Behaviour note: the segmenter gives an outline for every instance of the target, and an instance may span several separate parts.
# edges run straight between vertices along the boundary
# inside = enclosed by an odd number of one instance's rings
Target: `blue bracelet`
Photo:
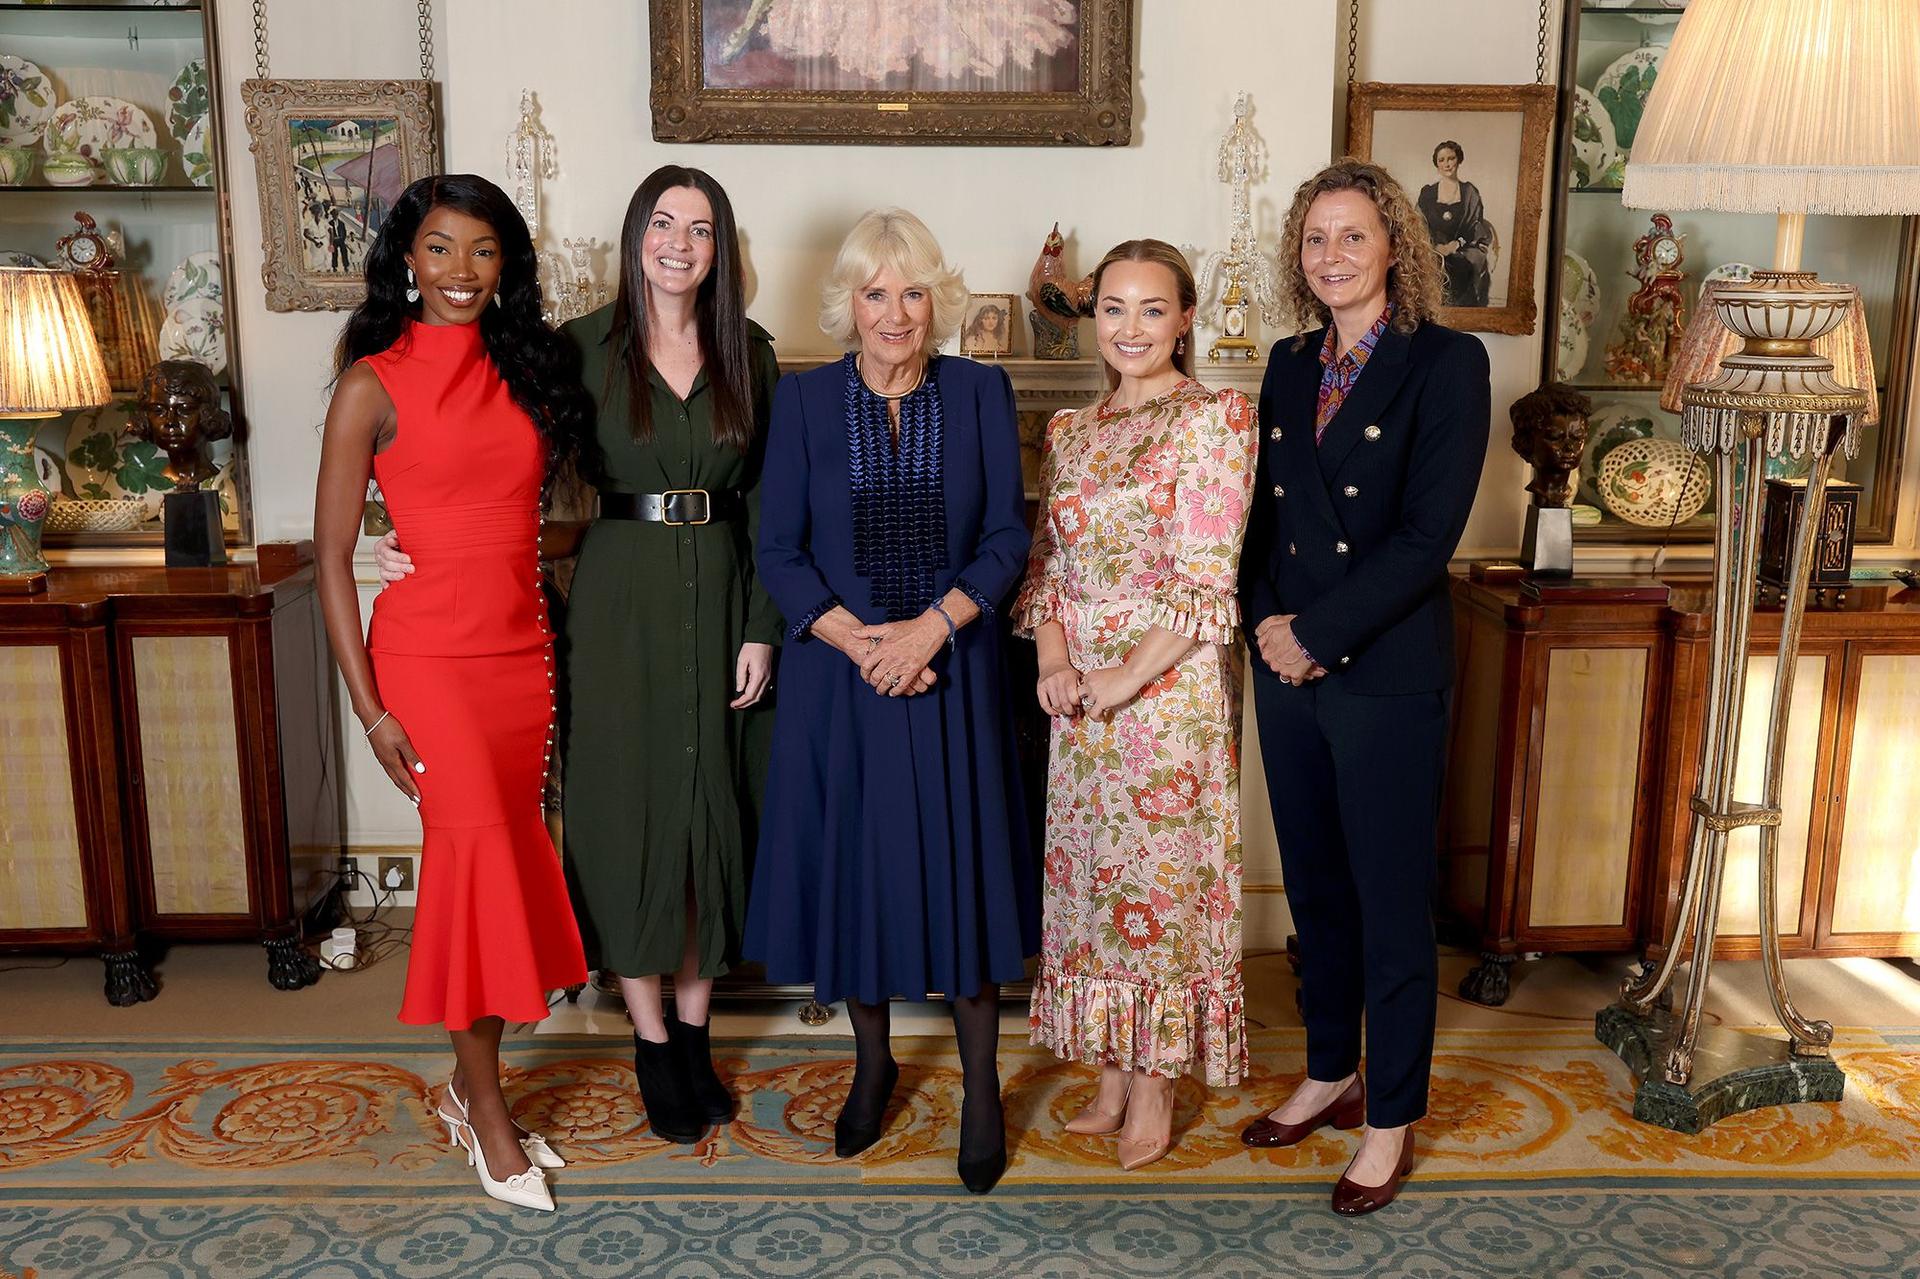
[[[931,607],[933,611],[937,612],[945,623],[948,631],[947,644],[950,649],[955,647],[957,627],[954,621],[939,602],[935,602]]]

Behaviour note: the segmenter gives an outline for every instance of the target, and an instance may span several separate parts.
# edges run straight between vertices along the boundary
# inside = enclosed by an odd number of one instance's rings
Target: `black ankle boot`
[[[734,1099],[715,1072],[712,1062],[709,1025],[694,1026],[680,1021],[676,1016],[668,1020],[669,1038],[674,1047],[690,1087],[689,1098],[696,1112],[710,1122],[725,1123],[733,1119]]]
[[[851,1158],[858,1155],[875,1143],[883,1131],[886,1108],[898,1080],[899,1072],[897,1063],[888,1060],[882,1084],[877,1093],[877,1100],[871,1099],[856,1112],[854,1099],[858,1092],[858,1075],[856,1071],[855,1087],[850,1088],[848,1100],[835,1122],[835,1152],[839,1158]]]
[[[961,1139],[957,1163],[958,1176],[963,1185],[974,1194],[985,1194],[992,1190],[1004,1172],[1007,1164],[1005,1137],[1004,1113],[997,1095],[993,1100],[995,1120],[989,1133],[977,1134],[971,1146],[968,1140],[968,1126],[965,1122],[964,1102]]]
[[[661,1139],[680,1144],[696,1144],[704,1134],[704,1125],[692,1100],[686,1074],[672,1043],[654,1043],[634,1035],[636,1078],[650,1129]]]

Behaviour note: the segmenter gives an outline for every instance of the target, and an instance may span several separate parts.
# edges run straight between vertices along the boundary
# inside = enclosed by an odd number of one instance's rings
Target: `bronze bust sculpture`
[[[174,482],[175,492],[196,492],[202,483],[217,473],[203,456],[202,445],[227,438],[233,433],[230,415],[220,406],[220,392],[208,367],[198,362],[179,358],[157,362],[142,376],[128,433],[153,443],[168,455],[167,474]]]
[[[1527,488],[1534,506],[1547,509],[1571,507],[1576,487],[1577,473],[1588,438],[1592,400],[1565,384],[1551,381],[1511,404],[1512,448],[1533,467],[1533,477]]]

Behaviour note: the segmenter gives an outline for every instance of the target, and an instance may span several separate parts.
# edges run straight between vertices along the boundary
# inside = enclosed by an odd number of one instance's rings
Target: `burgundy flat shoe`
[[[1292,1124],[1278,1122],[1265,1115],[1254,1120],[1242,1130],[1241,1139],[1245,1146],[1258,1148],[1278,1148],[1296,1144],[1321,1127],[1330,1126],[1337,1129],[1353,1129],[1363,1125],[1365,1117],[1365,1091],[1361,1077],[1357,1074],[1344,1091],[1322,1110],[1304,1122]]]
[[[1403,1133],[1401,1156],[1395,1172],[1385,1185],[1373,1187],[1358,1185],[1343,1174],[1333,1191],[1331,1201],[1334,1212],[1344,1216],[1358,1216],[1368,1214],[1386,1206],[1393,1201],[1412,1168],[1414,1143],[1411,1126]]]

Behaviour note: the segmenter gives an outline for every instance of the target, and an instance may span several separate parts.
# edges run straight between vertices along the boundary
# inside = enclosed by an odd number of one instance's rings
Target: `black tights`
[[[997,1065],[999,1029],[999,990],[996,984],[984,984],[974,997],[950,1000],[963,1076],[965,1099],[962,1106],[961,1145],[962,1153],[992,1147],[1004,1138]],[[846,1004],[856,1043],[855,1074],[844,1109],[864,1126],[877,1125],[887,1103],[895,1068],[890,1049],[890,1007],[887,1003],[865,1004],[850,998]]]

